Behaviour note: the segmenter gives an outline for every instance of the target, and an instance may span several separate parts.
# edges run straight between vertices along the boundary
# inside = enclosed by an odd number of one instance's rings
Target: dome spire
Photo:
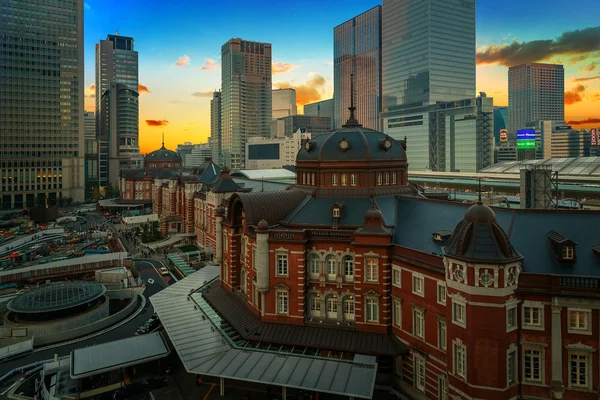
[[[162,148],[164,149],[165,148],[164,143],[164,131],[162,134]]]
[[[354,104],[354,73],[350,74],[350,105],[349,109],[350,113],[349,119],[347,121],[343,126],[344,128],[349,127],[360,127],[362,126],[358,121],[355,116],[355,112],[356,108]]]

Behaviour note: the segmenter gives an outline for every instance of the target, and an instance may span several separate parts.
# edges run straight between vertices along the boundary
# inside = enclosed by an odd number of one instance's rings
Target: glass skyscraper
[[[210,104],[211,110],[211,134],[209,141],[212,157],[214,162],[221,166],[223,165],[222,148],[222,118],[221,120],[222,104],[221,91],[213,91],[213,97]]]
[[[508,98],[510,110],[509,119],[509,132],[513,133],[525,127],[527,123],[540,120],[559,121],[564,121],[564,69],[562,65],[555,64],[527,63],[508,68]]]
[[[0,207],[5,209],[56,203],[60,198],[69,197],[76,201],[84,201],[84,152],[83,1],[70,0],[38,1],[22,1],[0,0],[0,200]]]
[[[243,40],[237,38],[230,40],[222,46],[222,77],[221,110],[222,147],[223,163],[233,169],[243,169],[245,165],[245,159],[246,137],[259,136],[269,137],[272,117],[272,67],[271,44]]]
[[[330,128],[333,129],[334,115],[334,99],[332,98],[304,105],[303,114],[309,116],[320,116],[329,117],[331,121],[331,125]]]
[[[475,62],[476,46],[475,0],[465,0],[450,2],[446,0],[383,0],[382,48],[383,60],[383,111],[392,111],[405,104],[434,104],[439,101],[445,102],[469,98],[475,96],[476,66]]]
[[[379,114],[381,110],[382,71],[381,66],[381,38],[382,10],[381,6],[377,6],[334,28],[334,127],[339,128],[345,123],[349,116],[351,80],[351,74],[354,74],[354,100],[356,108],[356,117],[365,128],[378,129]]]
[[[139,125],[138,116],[139,112],[138,95],[138,53],[134,49],[134,38],[116,35],[107,35],[106,40],[101,40],[96,46],[96,122],[97,136],[101,142],[100,149],[101,155],[99,168],[100,186],[119,186],[120,169],[137,168],[143,167],[143,158],[139,152]]]

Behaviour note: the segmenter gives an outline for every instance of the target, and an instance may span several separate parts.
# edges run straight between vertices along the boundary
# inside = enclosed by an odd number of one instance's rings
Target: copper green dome
[[[176,161],[181,162],[181,156],[177,152],[170,150],[166,149],[164,145],[159,149],[147,154],[145,158],[148,161]]]

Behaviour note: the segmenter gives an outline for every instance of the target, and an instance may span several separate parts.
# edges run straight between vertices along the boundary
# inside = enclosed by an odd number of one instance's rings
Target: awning
[[[148,362],[166,357],[170,352],[169,348],[166,342],[159,332],[142,335],[105,343],[94,346],[77,349],[71,352],[71,359],[70,374],[72,379],[77,379],[92,376],[122,368]]]
[[[221,328],[224,322],[204,299],[202,293],[196,290],[218,279],[220,266],[209,265],[151,297],[151,302],[188,373],[307,390],[366,399],[372,398],[377,370],[376,358],[372,356],[356,355],[353,360],[302,355],[296,353],[254,349],[241,346],[222,333]]]

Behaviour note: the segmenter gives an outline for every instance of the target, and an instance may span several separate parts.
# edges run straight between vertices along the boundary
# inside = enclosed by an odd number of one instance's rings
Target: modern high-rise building
[[[84,88],[83,1],[55,1],[51,7],[45,2],[0,0],[0,178],[0,208],[6,209],[45,204],[54,205],[58,199],[68,197],[76,201],[84,201]]]
[[[500,137],[500,130],[504,129],[508,130],[508,123],[509,107],[505,106],[494,106],[494,135],[495,145],[500,145],[501,142]],[[515,137],[513,133],[512,135],[509,134],[508,140],[514,142]]]
[[[85,145],[84,149],[85,167],[85,198],[92,198],[95,193],[94,189],[99,187],[99,155],[98,140],[96,137],[96,121],[94,113],[86,111],[84,114],[84,129]]]
[[[307,116],[312,116],[329,117],[331,120],[331,129],[333,129],[334,115],[334,98],[307,104],[304,105],[304,109],[303,114]]]
[[[141,168],[143,164],[143,157],[139,151],[139,130],[138,73],[138,53],[134,49],[134,38],[116,35],[108,35],[106,40],[101,40],[96,46],[96,121],[97,136],[101,142],[100,146],[101,158],[101,186],[119,187],[120,170],[124,169]]]
[[[296,93],[295,89],[289,88],[282,89],[276,89],[272,90],[272,119],[276,119],[293,115],[297,115]]]
[[[509,132],[513,133],[523,128],[530,122],[541,120],[564,121],[564,69],[562,65],[554,64],[527,63],[510,67],[508,73],[508,97],[510,110],[509,121]]]
[[[221,91],[215,91],[213,94],[213,98],[210,105],[211,109],[211,135],[208,140],[213,159],[217,165],[223,165],[222,144],[222,102]]]
[[[383,0],[382,36],[383,112],[391,112],[405,104],[433,104],[475,97],[476,67],[476,37],[475,0],[465,0],[450,2],[446,0]]]
[[[271,44],[244,40],[236,38],[230,40],[222,46],[222,76],[221,115],[222,147],[223,163],[234,169],[243,169],[245,164],[246,137],[259,136],[269,137],[272,117],[272,65]]]
[[[325,117],[301,115],[295,115],[287,117],[280,118],[271,122],[271,138],[282,137],[291,137],[298,131],[302,129],[306,132],[310,132],[314,138],[315,137],[330,130],[331,122],[330,117]]]
[[[356,108],[356,117],[365,128],[378,129],[379,125],[379,114],[382,110],[382,30],[382,7],[379,5],[339,25],[334,28],[334,127],[339,128],[348,120],[351,97],[351,78],[354,73],[354,101]]]
[[[431,105],[423,104],[405,105],[403,109],[384,115],[383,121],[386,133],[397,140],[407,139],[407,152],[412,170],[426,170],[452,172],[476,172],[491,165],[494,158],[494,139],[493,98],[487,97],[482,93],[479,97],[448,102],[441,102]]]

